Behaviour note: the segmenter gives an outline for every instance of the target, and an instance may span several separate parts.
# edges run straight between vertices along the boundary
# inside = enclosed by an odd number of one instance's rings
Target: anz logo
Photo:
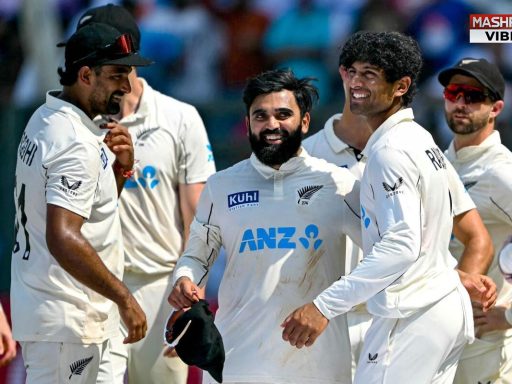
[[[243,234],[241,243],[239,249],[239,253],[257,251],[265,249],[295,249],[299,246],[307,250],[310,249],[316,250],[322,245],[323,241],[320,237],[319,228],[314,224],[308,224],[302,233],[297,233],[297,227],[274,227],[250,229],[246,229]]]
[[[361,219],[363,223],[365,228],[367,229],[369,226],[371,222],[371,219],[368,217],[367,217],[365,208],[361,205]]]
[[[136,188],[140,185],[143,188],[147,188],[152,189],[156,187],[159,183],[157,176],[157,169],[149,164],[148,166],[144,167],[142,171],[142,176],[135,179],[135,175],[130,178],[131,179],[126,180],[124,187],[126,189],[131,189]]]

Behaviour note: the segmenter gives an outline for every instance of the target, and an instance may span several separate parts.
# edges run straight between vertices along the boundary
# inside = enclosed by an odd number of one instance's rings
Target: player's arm
[[[121,317],[128,329],[128,334],[124,343],[136,342],[145,336],[147,328],[145,314],[126,286],[114,275],[109,271],[88,241],[82,236],[81,229],[85,219],[81,216],[57,205],[47,204],[46,242],[50,252],[64,270],[83,284],[114,302],[118,305]]]
[[[13,338],[10,327],[8,323],[7,318],[3,309],[0,304],[0,367],[6,365],[16,357],[16,343]]]
[[[168,298],[169,303],[176,309],[185,308],[190,306],[199,299],[198,295],[201,288],[205,286],[210,269],[217,257],[222,244],[222,240],[219,226],[216,223],[216,217],[213,203],[210,197],[210,193],[207,182],[205,187],[202,191],[196,215],[190,226],[190,236],[184,252],[177,262],[173,275],[174,287]]]
[[[190,232],[190,226],[194,217],[199,200],[201,194],[204,188],[205,183],[181,184],[180,182],[179,187],[179,199],[180,211],[182,216],[184,229],[184,243],[186,244],[188,240]]]

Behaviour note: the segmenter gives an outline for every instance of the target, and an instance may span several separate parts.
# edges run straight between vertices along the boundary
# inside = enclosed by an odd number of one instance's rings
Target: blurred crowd
[[[218,108],[231,100],[239,100],[245,79],[267,68],[291,67],[298,76],[315,76],[320,90],[320,106],[341,105],[337,59],[339,50],[347,36],[358,30],[396,30],[406,32],[418,40],[422,48],[425,61],[415,109],[418,119],[435,134],[443,149],[450,138],[440,106],[442,89],[435,78],[440,70],[466,56],[483,57],[498,64],[508,81],[512,80],[512,44],[469,44],[468,15],[474,13],[512,13],[512,1],[489,2],[484,0],[161,0],[1,0],[0,5],[0,59],[3,69],[0,73],[0,103],[18,107],[35,106],[42,102],[46,90],[59,87],[56,69],[61,64],[63,53],[54,43],[64,40],[75,29],[76,19],[86,8],[112,2],[127,7],[139,21],[142,34],[142,54],[155,60],[155,64],[139,71],[153,87],[167,94],[205,108]],[[510,111],[507,107],[500,123],[503,127],[510,119]],[[506,144],[510,142],[505,131],[503,135]],[[223,124],[230,124],[227,117]]]

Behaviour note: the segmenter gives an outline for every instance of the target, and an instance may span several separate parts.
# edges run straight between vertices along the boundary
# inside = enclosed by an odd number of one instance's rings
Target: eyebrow
[[[292,112],[293,114],[293,110],[290,108],[283,107],[281,108],[276,108],[275,111],[279,113],[286,112]],[[253,115],[260,113],[268,113],[266,109],[260,108],[256,109],[250,114]]]

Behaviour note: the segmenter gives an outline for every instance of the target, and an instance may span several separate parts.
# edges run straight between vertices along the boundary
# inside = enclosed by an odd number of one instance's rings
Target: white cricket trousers
[[[406,318],[384,318],[375,316],[371,325],[366,335],[362,353],[358,363],[353,384],[451,384],[453,380],[462,351],[468,340],[472,338],[472,330],[473,326],[471,306],[468,295],[461,284],[459,288],[453,291],[438,302],[427,307]]]

